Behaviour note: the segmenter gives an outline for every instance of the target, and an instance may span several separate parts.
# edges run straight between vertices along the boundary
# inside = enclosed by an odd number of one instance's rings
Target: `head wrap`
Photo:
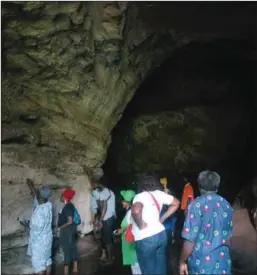
[[[165,178],[161,178],[160,181],[160,183],[165,187],[166,187],[168,183],[167,178],[163,177]]]
[[[72,200],[75,195],[76,191],[75,193],[75,190],[71,189],[65,189],[62,193],[63,198],[68,201]]]
[[[131,202],[133,198],[134,198],[136,194],[135,191],[131,190],[122,190],[120,193],[123,198],[126,202]]]
[[[48,200],[51,195],[51,190],[50,186],[46,185],[42,187],[41,187],[39,191],[39,196],[42,198]]]

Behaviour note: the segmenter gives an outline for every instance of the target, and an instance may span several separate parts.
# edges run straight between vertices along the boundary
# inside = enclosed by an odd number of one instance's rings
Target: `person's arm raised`
[[[31,192],[31,194],[33,197],[34,198],[38,197],[37,196],[37,193],[32,180],[31,179],[27,179],[26,182]]]

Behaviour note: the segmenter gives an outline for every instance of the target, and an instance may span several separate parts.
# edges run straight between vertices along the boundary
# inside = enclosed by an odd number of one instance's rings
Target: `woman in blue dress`
[[[210,274],[212,275],[231,274],[231,261],[229,247],[232,234],[232,218],[233,210],[230,204],[223,198],[217,194],[220,182],[220,177],[217,173],[210,171],[202,171],[198,177],[198,185],[201,195],[201,196],[195,199],[189,206],[182,234],[184,241],[180,262],[180,274]]]
[[[28,255],[31,256],[33,272],[37,274],[45,274],[50,275],[51,271],[52,259],[51,260],[52,246],[53,237],[52,230],[52,204],[48,200],[51,194],[51,189],[47,186],[43,186],[39,191],[36,201],[35,208],[32,215],[29,225],[30,229],[29,242],[28,251]]]

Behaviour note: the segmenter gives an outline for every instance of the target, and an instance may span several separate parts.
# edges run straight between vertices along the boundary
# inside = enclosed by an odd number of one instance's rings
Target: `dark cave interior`
[[[251,44],[243,41],[219,40],[208,43],[192,43],[172,53],[169,59],[165,60],[163,64],[150,73],[138,89],[112,133],[112,140],[104,167],[110,186],[118,191],[122,188],[134,188],[132,184],[138,172],[156,172],[160,177],[167,176],[169,183],[169,188],[175,192],[179,198],[183,187],[183,176],[188,175],[197,193],[196,180],[198,173],[204,169],[216,170],[221,176],[222,182],[219,192],[232,202],[239,191],[243,186],[248,184],[254,175],[254,153],[255,141],[254,137],[255,91],[254,75],[255,67],[250,55]],[[151,156],[152,144],[150,140],[154,135],[149,136],[139,144],[130,136],[133,131],[133,121],[141,116],[149,116],[151,121],[154,115],[167,111],[180,112],[187,108],[203,108],[201,107],[213,108],[217,114],[221,113],[206,135],[219,132],[219,126],[223,119],[228,121],[224,129],[227,140],[221,140],[217,134],[211,149],[208,144],[202,145],[202,154],[206,156],[195,162],[193,156],[185,157],[184,161],[188,165],[172,165],[172,157],[165,148],[168,141],[174,135],[178,135],[177,131],[181,131],[179,138],[189,133],[177,128],[168,129],[169,133],[166,139],[161,136],[154,137],[156,149]],[[155,155],[159,164],[156,169],[146,163],[152,162]],[[215,156],[212,151],[224,146],[226,144],[220,156]],[[139,169],[136,158],[144,159],[144,163]],[[238,120],[233,127],[227,126],[234,120]],[[151,131],[158,135],[158,130],[155,126]],[[207,161],[209,153],[213,161]],[[192,120],[192,128],[197,127]],[[238,117],[234,114],[241,112]],[[146,155],[146,151],[150,153]]]

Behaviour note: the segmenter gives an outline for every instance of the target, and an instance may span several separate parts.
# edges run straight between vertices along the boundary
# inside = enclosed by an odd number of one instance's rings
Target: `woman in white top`
[[[131,210],[133,219],[132,223],[134,227],[132,231],[135,239],[137,255],[142,274],[151,274],[166,275],[166,252],[167,238],[163,222],[178,209],[180,202],[172,196],[162,191],[162,187],[158,177],[154,175],[145,175],[145,174],[140,177],[138,185],[138,194],[135,196]],[[169,205],[168,211],[160,217],[160,211],[162,208],[163,204]]]

